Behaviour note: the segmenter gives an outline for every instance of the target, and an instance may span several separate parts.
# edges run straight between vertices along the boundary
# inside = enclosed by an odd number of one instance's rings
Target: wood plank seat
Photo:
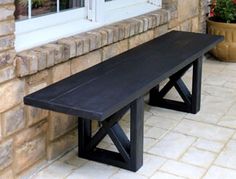
[[[197,113],[200,109],[201,85],[202,56],[211,49],[218,43],[223,40],[223,37],[185,32],[172,31],[151,41],[137,47],[88,69],[38,91],[25,97],[24,100],[25,104],[41,108],[77,116],[79,120],[79,156],[88,159],[124,168],[132,171],[136,171],[143,165],[143,115],[144,111],[143,106],[143,96],[150,91],[150,104],[152,105],[193,113]],[[130,127],[131,134],[129,140],[119,124],[119,121],[122,117],[129,109],[131,110]],[[113,152],[96,147],[99,143],[106,135],[109,135],[119,152]],[[191,94],[181,79],[184,73],[193,65],[193,84]],[[174,86],[182,98],[184,102],[164,99],[164,95]],[[92,136],[91,129],[91,120],[96,120],[101,122],[101,127],[96,134]],[[164,88],[159,89],[159,83],[167,78],[171,79]]]

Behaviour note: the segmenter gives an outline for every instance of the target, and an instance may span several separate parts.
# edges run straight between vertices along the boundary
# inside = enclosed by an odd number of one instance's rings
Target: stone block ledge
[[[19,77],[24,77],[28,75],[31,75],[60,63],[67,61],[71,59],[85,54],[100,48],[145,32],[154,28],[168,23],[171,19],[171,11],[164,9],[160,9],[143,15],[128,19],[90,31],[69,37],[58,40],[57,41],[24,51],[18,53],[15,60],[16,62],[16,75]]]

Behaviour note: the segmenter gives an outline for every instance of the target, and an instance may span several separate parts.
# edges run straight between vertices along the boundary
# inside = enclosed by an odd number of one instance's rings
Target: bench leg
[[[201,97],[201,93],[202,65],[202,57],[193,62],[193,63],[187,66],[171,76],[169,81],[161,90],[159,86],[160,85],[158,85],[150,91],[150,95],[149,104],[153,106],[161,107],[169,109],[175,110],[192,113],[195,114],[200,110]],[[190,92],[187,87],[184,83],[181,78],[188,70],[188,69],[193,66],[192,88],[192,95]],[[183,100],[183,102],[176,101],[174,100],[164,99],[165,95],[174,87],[175,88]]]
[[[204,58],[200,58],[194,62],[193,65],[193,75],[192,92],[192,113],[196,114],[196,113],[200,111],[201,99],[201,89],[202,73],[202,59]]]
[[[143,103],[144,103],[143,97],[134,102],[131,106],[131,137],[130,135],[131,141],[131,167],[132,171],[137,171],[143,164],[143,145],[144,127],[144,107]]]
[[[143,130],[144,126],[143,122],[144,114],[144,104],[143,96],[132,103],[111,116],[105,120],[101,122],[101,127],[92,137],[91,128],[91,120],[83,119],[79,119],[79,123],[78,127],[79,131],[79,157],[111,165],[133,171],[137,171],[143,164]],[[129,109],[131,109],[130,140],[128,138],[120,126],[118,122]],[[107,134],[111,139],[119,152],[115,152],[99,148],[97,146],[104,138]]]

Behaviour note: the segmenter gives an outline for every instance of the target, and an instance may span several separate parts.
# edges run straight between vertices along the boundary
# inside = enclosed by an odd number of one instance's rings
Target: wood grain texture
[[[215,36],[186,32],[172,31],[151,41],[137,47],[88,69],[82,72],[76,74],[70,77],[27,96],[24,99],[25,104],[41,108],[78,116],[87,119],[92,119],[102,121],[147,92],[165,79],[169,77],[195,60],[214,47],[218,43],[224,39],[220,36]]]

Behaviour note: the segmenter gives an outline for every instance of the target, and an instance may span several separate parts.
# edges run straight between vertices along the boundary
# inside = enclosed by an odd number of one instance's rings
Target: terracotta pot
[[[214,35],[221,35],[225,37],[224,41],[218,44],[211,52],[212,54],[220,60],[223,61],[236,62],[236,24],[234,23],[226,23],[211,21],[213,20],[209,19],[207,21],[208,29],[208,33]]]

